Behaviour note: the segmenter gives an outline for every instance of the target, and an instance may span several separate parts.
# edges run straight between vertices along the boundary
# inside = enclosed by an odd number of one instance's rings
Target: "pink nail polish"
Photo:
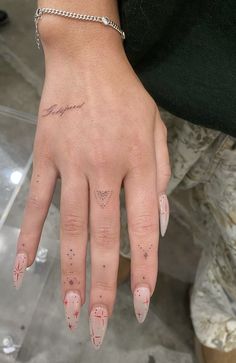
[[[97,350],[101,347],[107,327],[108,321],[108,312],[106,308],[104,307],[98,306],[93,308],[90,314],[90,333],[91,341],[95,349]]]
[[[136,316],[139,323],[143,323],[147,315],[148,309],[149,309],[150,297],[150,292],[149,288],[145,287],[139,287],[135,289],[134,294],[134,307]]]
[[[13,270],[13,280],[15,288],[18,289],[21,287],[25,271],[27,267],[27,257],[26,253],[18,253],[15,259],[15,262]]]
[[[69,291],[68,291],[65,296],[64,302],[65,310],[65,315],[68,326],[71,331],[75,330],[77,327],[80,314],[81,306],[81,301],[80,296],[77,292]]]
[[[163,193],[164,194],[161,194],[159,198],[160,212],[160,228],[162,238],[165,235],[167,228],[169,220],[169,204],[167,196]]]

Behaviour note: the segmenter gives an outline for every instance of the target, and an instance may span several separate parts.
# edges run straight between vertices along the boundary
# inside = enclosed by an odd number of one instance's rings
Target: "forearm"
[[[45,14],[39,22],[39,30],[44,49],[50,48],[50,54],[54,51],[68,51],[69,54],[75,54],[78,56],[94,50],[94,51],[102,53],[104,48],[106,52],[108,51],[123,52],[123,42],[119,33],[110,27],[106,27],[101,23],[65,18],[55,15]],[[120,23],[117,0],[95,0],[91,1],[83,0],[38,0],[38,7],[50,7],[58,9],[90,15],[107,16],[119,25]]]

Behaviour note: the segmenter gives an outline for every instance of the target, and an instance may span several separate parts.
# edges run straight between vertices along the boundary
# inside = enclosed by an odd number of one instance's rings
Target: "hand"
[[[34,262],[43,226],[51,201],[57,178],[61,178],[60,229],[61,251],[61,286],[69,328],[73,330],[77,324],[81,307],[85,302],[86,242],[90,231],[91,259],[91,283],[89,313],[91,337],[95,348],[99,348],[103,339],[108,320],[112,313],[116,294],[116,286],[119,257],[119,238],[120,222],[119,195],[122,181],[125,189],[131,251],[131,285],[136,315],[140,322],[144,321],[151,296],[155,288],[157,275],[157,256],[159,233],[159,217],[158,204],[166,208],[162,217],[162,235],[168,224],[168,203],[164,193],[170,176],[170,171],[166,138],[166,129],[161,119],[156,105],[135,74],[124,53],[111,50],[106,47],[77,58],[66,52],[56,56],[56,52],[45,50],[46,57],[46,76],[40,104],[33,153],[33,171],[18,242],[16,261],[14,271],[14,281],[17,288],[20,286],[25,268]]]

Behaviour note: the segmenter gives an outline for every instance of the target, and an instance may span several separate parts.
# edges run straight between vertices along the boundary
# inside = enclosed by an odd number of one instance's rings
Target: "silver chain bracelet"
[[[38,29],[38,23],[41,18],[43,14],[50,14],[71,18],[77,20],[81,20],[99,22],[105,25],[105,26],[109,26],[119,32],[123,40],[124,38],[125,40],[125,34],[118,25],[106,16],[97,16],[81,14],[73,12],[66,11],[50,8],[37,8],[35,14],[34,19],[35,23],[36,35],[36,42],[39,49],[40,49],[40,35]]]

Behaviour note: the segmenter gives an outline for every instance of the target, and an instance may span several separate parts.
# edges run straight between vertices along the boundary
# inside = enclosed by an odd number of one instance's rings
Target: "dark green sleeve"
[[[119,0],[119,6],[122,26],[126,33],[126,39],[124,44],[126,53],[135,71],[156,102],[169,111],[191,122],[207,127],[220,130],[236,137],[236,0],[208,0],[204,1],[190,0]]]

